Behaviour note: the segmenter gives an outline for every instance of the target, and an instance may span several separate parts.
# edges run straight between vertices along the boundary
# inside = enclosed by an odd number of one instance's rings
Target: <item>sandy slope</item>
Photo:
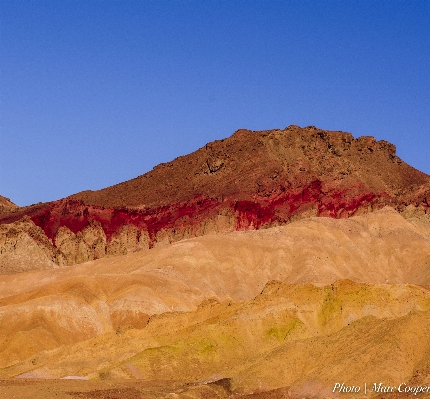
[[[183,310],[209,296],[230,297],[236,300],[248,299],[260,292],[266,282],[275,279],[291,283],[315,282],[325,284],[340,279],[377,283],[401,283],[428,284],[430,280],[429,266],[430,258],[430,224],[427,218],[406,220],[388,207],[383,210],[362,216],[338,220],[327,218],[310,218],[279,227],[264,230],[236,232],[199,237],[152,249],[122,256],[102,259],[71,267],[2,276],[0,282],[0,298],[21,295],[44,296],[47,289],[51,293],[61,293],[69,290],[69,285],[76,286],[81,284],[84,289],[103,300],[133,299],[140,302],[145,299],[145,309],[152,314],[170,309]]]

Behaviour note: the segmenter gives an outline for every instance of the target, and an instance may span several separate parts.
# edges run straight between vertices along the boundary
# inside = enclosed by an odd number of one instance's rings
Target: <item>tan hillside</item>
[[[389,208],[374,213],[343,220],[335,220],[328,218],[312,218],[295,222],[285,226],[259,231],[237,232],[206,236],[119,257],[102,259],[77,266],[50,271],[32,272],[39,278],[28,279],[28,275],[4,276],[0,296],[5,297],[40,288],[48,284],[57,284],[83,276],[89,276],[86,285],[91,279],[108,278],[111,273],[117,279],[141,278],[144,274],[160,281],[171,281],[173,285],[180,283],[185,288],[184,293],[191,287],[201,290],[205,296],[214,294],[231,296],[236,300],[248,299],[258,293],[268,280],[279,279],[290,283],[301,282],[331,283],[336,280],[346,278],[362,282],[427,284],[429,280],[427,273],[430,251],[429,247],[430,225],[427,217],[406,220]],[[180,298],[181,291],[178,287],[176,297]],[[5,284],[11,280],[18,284]]]
[[[430,221],[427,215],[407,220],[389,207],[376,212],[347,219],[311,218],[264,230],[235,232],[208,235],[125,255],[100,259],[69,267],[33,271],[0,276],[0,378],[26,377],[55,378],[74,376],[111,381],[115,379],[138,379],[147,382],[140,392],[135,386],[124,394],[172,398],[166,388],[183,398],[224,397],[235,394],[261,396],[257,391],[267,391],[270,398],[288,393],[298,398],[306,390],[319,397],[325,397],[334,377],[359,384],[377,377],[391,384],[399,380],[429,383],[430,323]],[[28,222],[28,231],[36,227]],[[23,255],[31,261],[31,252]]]
[[[412,285],[380,285],[360,284],[345,280],[327,286],[317,287],[313,285],[289,285],[272,281],[256,298],[240,303],[229,302],[221,303],[215,299],[202,303],[196,310],[189,312],[173,312],[151,317],[144,328],[120,329],[77,343],[65,342],[55,350],[41,352],[0,371],[2,378],[20,374],[24,377],[55,378],[70,376],[88,377],[105,380],[126,379],[140,379],[141,387],[157,385],[157,381],[176,381],[177,396],[159,395],[170,384],[166,382],[154,397],[200,397],[228,397],[230,393],[246,394],[283,388],[293,396],[328,397],[336,380],[356,385],[379,380],[396,385],[400,381],[430,384],[429,376],[424,373],[430,365],[430,290]],[[220,385],[213,385],[217,381],[225,381]]]
[[[48,269],[57,268],[66,264],[66,260],[61,252],[54,247],[41,228],[36,226],[27,216],[18,221],[10,224],[4,224],[0,225],[0,274],[10,274],[37,269]]]

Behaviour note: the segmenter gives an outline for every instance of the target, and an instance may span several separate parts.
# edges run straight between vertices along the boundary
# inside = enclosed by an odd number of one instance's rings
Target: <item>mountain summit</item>
[[[312,186],[319,186],[329,194],[334,191],[343,191],[350,194],[371,193],[377,196],[388,196],[396,203],[396,197],[402,197],[407,192],[413,192],[422,185],[430,182],[430,177],[402,162],[396,155],[396,146],[385,141],[377,141],[372,137],[366,136],[355,139],[350,133],[326,131],[311,126],[304,128],[290,126],[283,130],[258,131],[238,130],[229,138],[213,142],[191,154],[177,158],[171,162],[159,165],[150,172],[129,181],[98,191],[87,191],[71,196],[88,204],[106,207],[126,207],[151,208],[163,205],[169,205],[201,196],[221,201],[227,198],[238,200],[260,201],[275,200],[284,194]],[[332,213],[329,216],[340,216]]]

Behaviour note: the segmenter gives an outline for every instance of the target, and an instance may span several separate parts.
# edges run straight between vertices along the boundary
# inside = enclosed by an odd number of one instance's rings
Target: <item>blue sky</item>
[[[314,125],[322,129],[350,131],[354,136],[369,135],[395,143],[399,157],[430,175],[430,1],[125,1],[2,1],[0,5],[0,150],[0,194],[22,206],[61,198],[86,189],[96,190],[133,178],[150,170],[157,164],[194,151],[210,141],[227,137],[239,128],[259,129],[283,128],[291,124],[302,126]]]

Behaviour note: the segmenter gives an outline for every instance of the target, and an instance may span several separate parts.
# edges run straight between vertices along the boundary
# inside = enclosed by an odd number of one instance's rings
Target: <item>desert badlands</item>
[[[231,137],[211,143],[189,155],[178,158],[132,180],[98,191],[85,191],[57,201],[17,208],[8,198],[0,197],[0,398],[107,398],[114,399],[197,398],[286,399],[315,398],[430,398],[430,177],[403,162],[396,154],[395,145],[369,137],[354,138],[352,134],[291,126],[281,130],[260,131],[238,130]]]

